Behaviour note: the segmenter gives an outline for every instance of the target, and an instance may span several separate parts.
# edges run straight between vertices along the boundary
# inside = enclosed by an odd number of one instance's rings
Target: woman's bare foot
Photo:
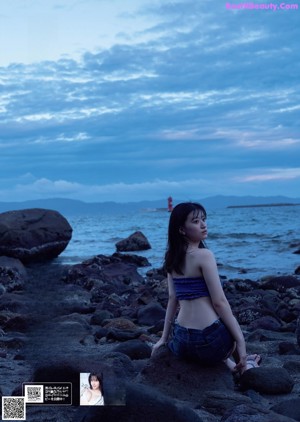
[[[262,360],[260,355],[256,354],[252,354],[254,355],[248,355],[246,361],[246,366],[243,372],[242,370],[242,374],[243,373],[250,369],[259,367],[259,365],[261,361]]]

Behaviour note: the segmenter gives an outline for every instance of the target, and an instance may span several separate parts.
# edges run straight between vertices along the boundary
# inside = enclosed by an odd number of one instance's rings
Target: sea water
[[[230,278],[249,278],[253,280],[258,280],[267,275],[278,275],[293,274],[296,268],[300,263],[300,255],[292,253],[300,248],[300,206],[275,206],[269,207],[225,208],[208,211],[207,225],[208,229],[207,247],[214,252],[219,268],[220,275]],[[116,242],[127,237],[136,231],[140,231],[148,238],[152,249],[135,253],[148,259],[152,266],[140,271],[146,271],[150,268],[158,268],[162,266],[163,258],[166,248],[168,223],[170,214],[163,210],[142,210],[137,212],[113,214],[102,214],[90,216],[74,216],[67,217],[73,229],[73,236],[68,246],[55,262],[72,265],[99,254],[110,255],[116,252]]]

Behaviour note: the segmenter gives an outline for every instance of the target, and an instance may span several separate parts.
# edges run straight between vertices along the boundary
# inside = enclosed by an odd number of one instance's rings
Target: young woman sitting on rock
[[[170,216],[168,232],[168,244],[164,264],[168,274],[168,285],[169,297],[162,337],[153,347],[152,355],[163,345],[167,344],[170,350],[177,356],[184,359],[198,362],[203,365],[214,365],[224,361],[232,372],[242,373],[247,369],[257,366],[260,359],[258,355],[247,356],[244,336],[227,300],[221,284],[214,255],[205,245],[204,241],[207,237],[206,211],[200,204],[188,202],[179,204],[174,208]],[[173,327],[171,340],[169,341],[171,327]],[[230,358],[234,352],[235,361]],[[179,311],[175,320],[179,303]]]

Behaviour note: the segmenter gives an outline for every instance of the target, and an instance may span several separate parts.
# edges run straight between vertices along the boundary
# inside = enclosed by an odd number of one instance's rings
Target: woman
[[[91,373],[88,378],[88,383],[89,381],[90,388],[85,388],[82,394],[81,395],[80,401],[80,405],[104,405],[104,400],[102,386],[102,379],[100,375],[95,374]]]
[[[179,203],[173,210],[170,217],[168,232],[168,244],[164,264],[168,274],[168,286],[169,296],[162,336],[160,340],[154,345],[152,353],[153,355],[161,345],[167,344],[171,351],[180,358],[196,361],[204,365],[214,365],[224,361],[231,371],[242,373],[247,369],[257,366],[260,359],[257,355],[247,356],[244,336],[238,323],[225,296],[219,277],[216,263],[213,253],[205,247],[204,241],[207,237],[206,210],[198,203]],[[171,339],[168,343],[171,328],[179,305],[179,311],[173,327],[173,334]],[[235,362],[229,359],[234,351]]]

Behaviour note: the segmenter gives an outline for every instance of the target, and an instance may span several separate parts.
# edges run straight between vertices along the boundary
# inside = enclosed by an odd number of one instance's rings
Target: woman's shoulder
[[[212,251],[210,249],[204,248],[198,248],[196,252],[196,256],[200,258],[210,259],[214,259],[214,255]]]
[[[85,388],[83,392],[84,397],[88,399],[90,399],[90,398],[92,394],[90,389],[89,388]]]

